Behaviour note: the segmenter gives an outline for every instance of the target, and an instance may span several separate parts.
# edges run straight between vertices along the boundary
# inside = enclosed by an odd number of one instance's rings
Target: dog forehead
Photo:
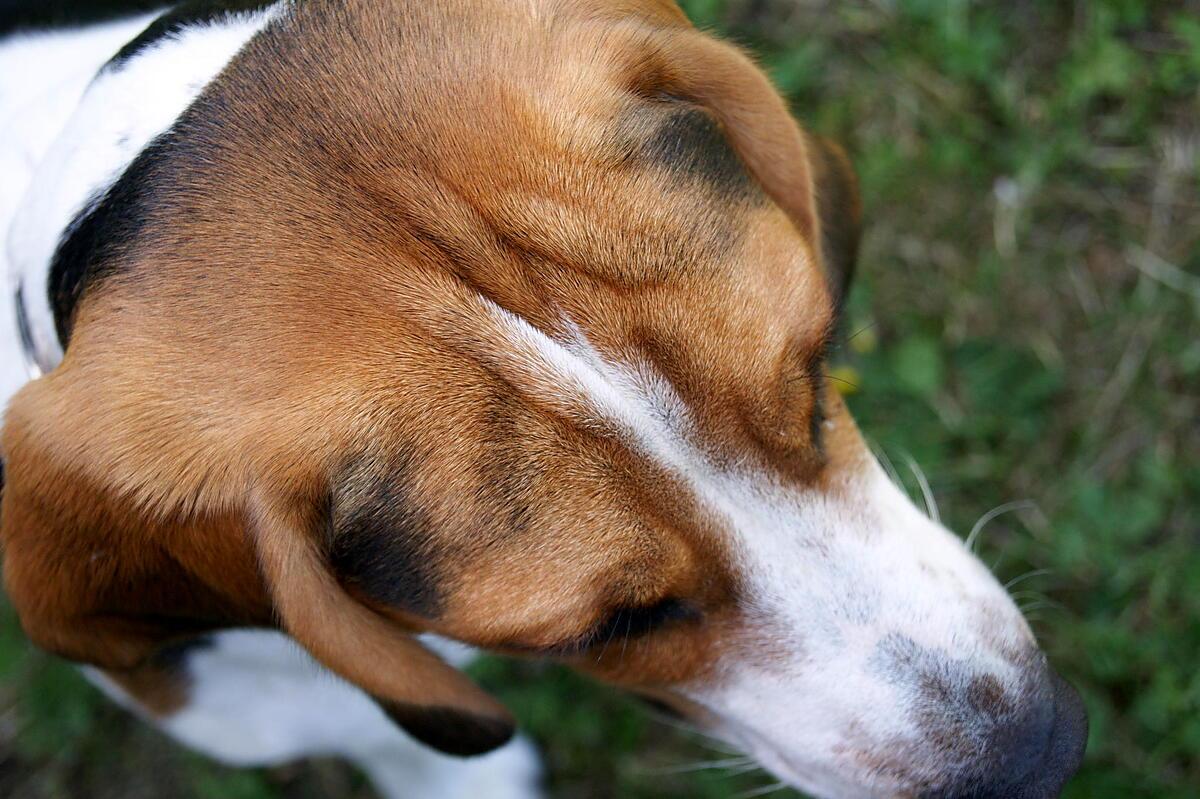
[[[244,58],[236,75],[243,96],[253,103],[264,71],[278,75],[311,74],[307,81],[282,83],[266,94],[264,116],[278,116],[277,92],[289,96],[287,118],[264,121],[284,134],[277,139],[307,152],[310,170],[330,173],[318,184],[324,192],[342,183],[366,191],[389,212],[421,217],[421,235],[459,260],[499,247],[525,261],[534,279],[548,261],[598,276],[650,281],[667,279],[736,246],[744,215],[766,200],[712,114],[694,105],[659,94],[649,97],[637,87],[639,66],[656,50],[648,28],[637,35],[612,35],[629,24],[622,17],[647,10],[642,4],[545,3],[548,18],[532,18],[513,5],[431,4],[429,8],[406,5],[393,18],[361,7],[350,17],[297,14],[296,31],[338,42],[319,65],[310,63],[308,49],[296,47],[301,33],[279,28],[262,53],[273,63]],[[454,48],[442,47],[442,36],[454,39]]]
[[[401,3],[397,15],[360,5],[337,14],[303,3],[251,42],[178,122],[157,166],[138,191],[148,199],[144,240],[123,245],[121,260],[149,264],[142,270],[104,263],[104,275],[141,271],[157,286],[176,279],[179,260],[216,264],[229,258],[231,248],[273,274],[321,263],[329,281],[341,267],[358,269],[355,279],[379,282],[371,271],[415,256],[469,282],[478,290],[538,322],[547,323],[550,303],[601,299],[608,318],[619,305],[641,311],[650,305],[619,297],[648,285],[675,284],[677,295],[719,306],[721,294],[770,282],[819,306],[811,259],[784,258],[803,267],[765,273],[757,262],[781,260],[762,241],[802,248],[794,229],[769,205],[711,115],[691,105],[635,97],[605,51],[604,25],[563,22],[543,30],[515,11],[453,4],[431,8]],[[546,65],[560,58],[585,65],[564,79]],[[455,48],[440,47],[432,29],[460,39]],[[498,37],[485,21],[530,34]],[[304,43],[317,38],[330,43],[319,59]],[[370,258],[338,258],[337,250]],[[601,283],[618,292],[594,292]],[[597,46],[578,47],[580,36]]]

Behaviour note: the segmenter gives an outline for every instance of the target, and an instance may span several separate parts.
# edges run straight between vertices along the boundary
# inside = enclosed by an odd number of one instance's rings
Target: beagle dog
[[[183,742],[231,763],[270,763],[318,752],[353,757],[387,797],[525,797],[538,794],[538,762],[507,711],[455,668],[473,648],[556,660],[665,704],[814,797],[1055,797],[1082,758],[1087,720],[1077,693],[1051,670],[1013,600],[956,536],[917,510],[874,460],[823,368],[855,252],[860,212],[851,168],[837,147],[800,129],[763,73],[740,51],[693,28],[671,0],[201,0],[149,15],[72,30],[20,34],[0,47],[0,222],[4,231],[2,532],[5,588],[32,642],[79,664],[111,695]]]

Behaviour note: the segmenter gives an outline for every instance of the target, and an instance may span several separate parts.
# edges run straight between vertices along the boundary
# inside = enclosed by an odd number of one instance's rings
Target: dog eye
[[[819,451],[823,451],[823,424],[826,418],[824,397],[827,385],[826,378],[823,365],[819,365],[812,371],[813,401],[810,416],[810,438],[813,446]]]
[[[640,637],[674,623],[697,620],[701,614],[695,607],[682,600],[671,598],[667,598],[648,606],[621,608],[610,613],[608,617],[589,632],[581,642],[580,650],[605,645],[614,641],[622,641]]]

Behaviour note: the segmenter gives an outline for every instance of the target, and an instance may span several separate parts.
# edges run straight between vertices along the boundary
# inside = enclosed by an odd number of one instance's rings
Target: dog
[[[0,48],[4,248],[2,533],[5,587],[32,642],[77,663],[110,695],[185,744],[232,764],[266,764],[324,752],[352,758],[386,797],[536,797],[540,765],[506,710],[457,670],[476,649],[557,660],[658,703],[750,754],[782,780],[818,797],[1055,797],[1081,761],[1088,725],[1079,695],[1050,668],[1014,602],[956,536],[917,510],[872,457],[823,367],[854,264],[861,213],[852,169],[841,149],[799,128],[761,70],[737,49],[693,28],[671,0],[245,0],[195,4],[76,29],[23,33]]]

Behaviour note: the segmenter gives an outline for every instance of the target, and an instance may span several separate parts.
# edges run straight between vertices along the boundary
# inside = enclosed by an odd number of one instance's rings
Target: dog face
[[[64,325],[70,336],[63,365],[17,395],[6,422],[5,576],[29,633],[44,646],[116,671],[138,667],[165,641],[230,624],[281,624],[321,662],[370,692],[411,733],[450,752],[486,751],[512,733],[505,711],[417,644],[411,633],[429,631],[502,652],[551,656],[660,700],[745,748],[785,779],[820,796],[1052,796],[1077,764],[1083,725],[1077,698],[1047,667],[1013,602],[956,537],[919,513],[882,474],[823,369],[853,257],[859,215],[850,170],[836,149],[798,130],[762,74],[738,52],[692,30],[674,7],[655,4],[303,3],[252,40],[142,165],[136,235],[107,249]],[[85,566],[66,565],[54,542],[93,554]]]

